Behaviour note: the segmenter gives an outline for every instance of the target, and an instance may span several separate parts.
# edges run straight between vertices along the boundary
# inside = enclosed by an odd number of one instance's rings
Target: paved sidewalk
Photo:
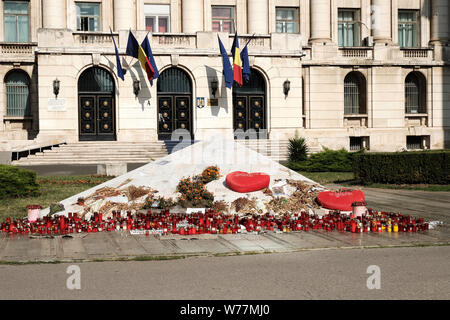
[[[373,247],[450,245],[450,193],[401,190],[392,190],[363,188],[369,207],[397,212],[423,218],[427,221],[443,221],[444,225],[425,232],[413,233],[376,233],[358,234],[318,231],[291,233],[266,233],[262,234],[210,235],[183,236],[179,235],[158,236],[130,235],[128,231],[121,231],[81,234],[75,234],[70,237],[55,236],[50,238],[46,237],[11,236],[0,233],[0,262],[24,262],[81,261],[143,259],[166,259],[189,256],[235,255],[274,252],[293,252],[303,250]]]

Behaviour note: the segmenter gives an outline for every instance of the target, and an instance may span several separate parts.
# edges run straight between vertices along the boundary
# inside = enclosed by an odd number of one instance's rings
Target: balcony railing
[[[152,39],[152,47],[159,48],[196,48],[196,34],[186,34],[164,33],[154,33],[151,35]]]
[[[118,33],[111,35],[111,33],[93,32],[75,32],[73,33],[74,39],[74,43],[75,45],[84,46],[94,46],[111,45],[112,41],[112,36],[116,37],[115,38],[116,44],[118,44]]]
[[[34,54],[34,50],[36,46],[36,43],[0,43],[0,50],[1,54],[8,55],[32,55]]]
[[[401,48],[401,50],[403,53],[403,57],[406,58],[419,58],[424,59],[422,58],[428,59],[426,58],[431,58],[432,49],[428,48]]]
[[[372,59],[373,57],[373,48],[369,47],[359,47],[355,48],[339,48],[339,52],[341,57],[345,58],[360,59]]]

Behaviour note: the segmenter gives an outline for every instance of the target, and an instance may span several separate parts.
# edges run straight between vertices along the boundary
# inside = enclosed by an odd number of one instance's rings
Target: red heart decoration
[[[238,171],[234,171],[227,175],[225,180],[227,185],[231,190],[242,193],[250,192],[260,190],[269,186],[270,180],[270,176],[267,174],[258,172],[254,173],[250,173]]]
[[[324,207],[328,209],[344,211],[352,211],[352,202],[363,202],[365,199],[365,194],[360,190],[342,189],[338,191],[324,191],[319,193],[317,197],[318,202]]]

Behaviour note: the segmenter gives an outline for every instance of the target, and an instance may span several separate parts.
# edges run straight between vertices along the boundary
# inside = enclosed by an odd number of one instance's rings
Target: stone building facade
[[[353,151],[365,147],[373,151],[391,151],[422,148],[441,149],[450,145],[450,44],[449,1],[443,0],[79,0],[0,1],[0,148],[11,148],[28,144],[48,144],[91,140],[145,141],[167,138],[176,129],[184,129],[195,139],[218,133],[233,137],[236,129],[251,129],[262,134],[252,138],[286,139],[296,135],[306,137],[311,147],[345,148]],[[238,34],[241,49],[254,34],[248,46],[252,75],[250,83],[232,90],[225,88],[217,35],[230,50],[235,30]],[[151,86],[137,60],[124,54],[130,28],[140,42],[148,35],[160,76]],[[118,45],[123,67],[127,70],[124,81],[118,78],[112,36]]]

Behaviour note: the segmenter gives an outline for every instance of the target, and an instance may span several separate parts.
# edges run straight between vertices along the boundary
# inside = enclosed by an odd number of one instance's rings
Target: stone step
[[[121,155],[82,155],[84,156],[76,155],[57,155],[51,156],[37,155],[31,155],[25,159],[31,160],[34,159],[45,159],[49,160],[66,159],[77,159],[81,161],[84,159],[124,159],[147,158],[158,158],[166,156],[168,154],[164,154],[160,153],[162,154],[135,155],[137,156]],[[20,158],[23,159],[25,158]]]
[[[58,147],[61,148],[71,148],[76,147],[83,148],[88,147],[94,148],[92,147],[107,148],[112,148],[133,147],[135,148],[140,147],[165,147],[165,144],[146,143],[144,144],[72,144],[62,145]]]
[[[65,160],[66,161],[59,160],[45,161],[41,160],[37,161],[14,161],[11,163],[12,165],[25,166],[51,165],[95,165],[99,164],[118,163],[148,163],[154,160],[145,158],[143,159],[130,159],[126,161],[113,161],[103,160],[105,161],[100,160],[80,161],[75,160],[71,161]]]
[[[131,154],[148,153],[161,153],[159,152],[167,153],[167,151],[164,147],[159,149],[104,149],[70,149],[60,150],[56,149],[50,150],[46,150],[38,153],[47,154],[65,154],[69,153],[76,154],[82,154],[86,153],[97,154],[103,153],[101,154],[127,153]]]

